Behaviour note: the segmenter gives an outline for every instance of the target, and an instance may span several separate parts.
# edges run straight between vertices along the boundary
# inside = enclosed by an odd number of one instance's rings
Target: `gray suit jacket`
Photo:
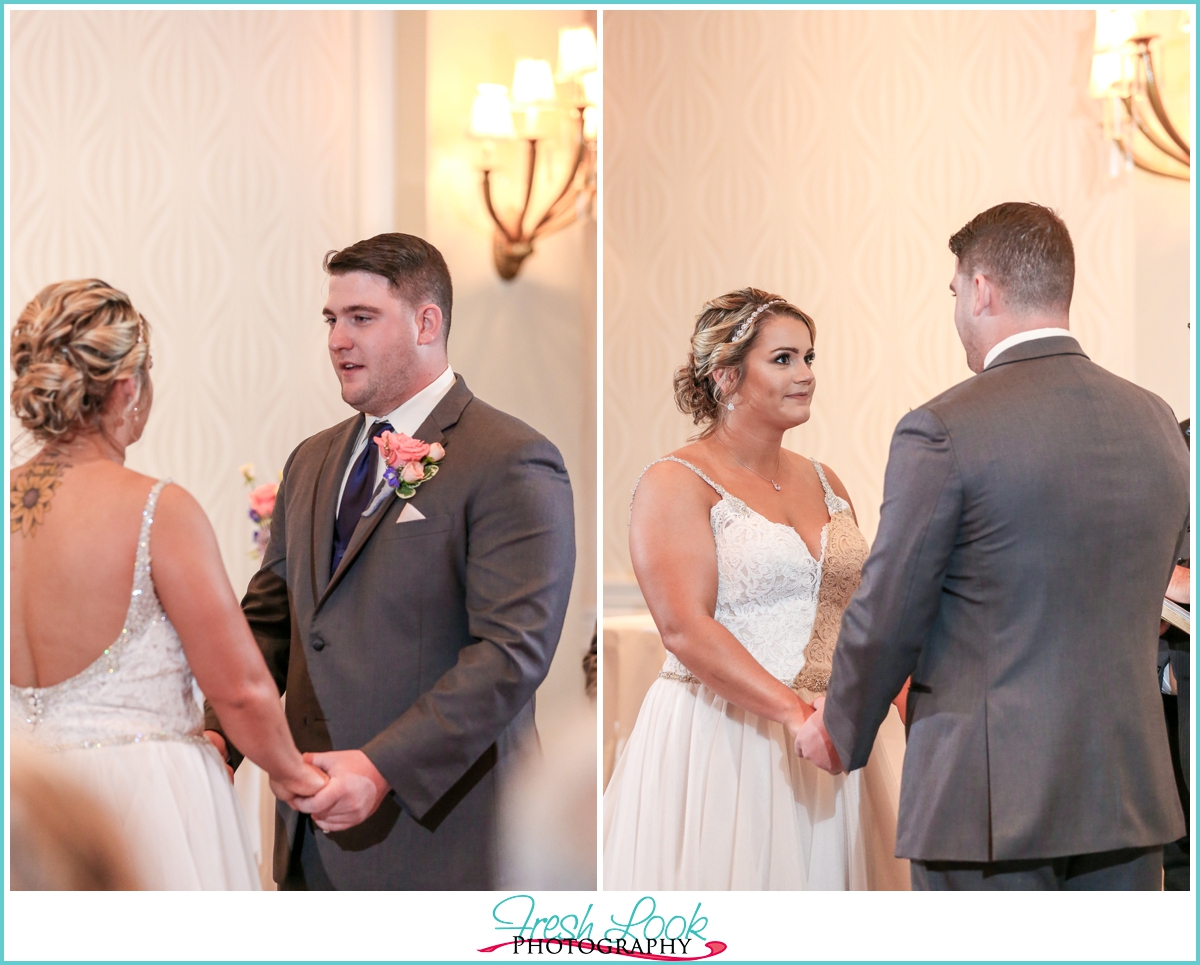
[[[249,587],[242,606],[278,687],[286,693],[286,715],[300,751],[361,748],[394,789],[370,819],[350,831],[316,836],[320,860],[334,887],[350,889],[486,889],[492,887],[498,774],[521,742],[534,737],[533,693],[546,675],[562,629],[574,568],[574,521],[570,484],[558,449],[528,426],[476,399],[460,377],[415,435],[446,448],[438,473],[407,500],[426,518],[398,523],[405,501],[393,496],[374,514],[360,521],[336,573],[330,571],[338,490],[363,418],[359,415],[302,442],[285,465],[264,563]],[[298,813],[277,802],[275,879],[283,880],[298,825]],[[210,711],[208,725],[220,728]]]
[[[1155,669],[1160,605],[1190,517],[1188,457],[1173,414],[1163,400],[1091,363],[1072,337],[1052,337],[1015,345],[984,371],[902,418],[892,440],[878,535],[863,571],[863,583],[843,615],[825,707],[825,724],[847,769],[865,765],[878,727],[906,677],[912,675],[896,854],[913,859],[981,862],[1061,856],[1160,844],[1183,835]]]

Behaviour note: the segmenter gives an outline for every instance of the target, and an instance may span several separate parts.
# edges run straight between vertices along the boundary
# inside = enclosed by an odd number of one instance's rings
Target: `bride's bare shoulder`
[[[657,460],[645,469],[635,489],[635,501],[643,500],[659,504],[670,504],[678,500],[684,507],[704,507],[706,511],[718,497],[715,491],[696,471],[707,472],[708,459],[704,451],[694,444],[683,447]]]
[[[196,498],[185,487],[172,482],[163,487],[156,511],[156,528],[163,528],[159,525],[165,523],[167,528],[173,529],[177,526],[190,527],[198,525],[208,526],[207,516]]]

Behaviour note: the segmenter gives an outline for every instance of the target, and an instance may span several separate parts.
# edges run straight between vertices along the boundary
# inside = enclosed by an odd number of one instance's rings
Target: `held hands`
[[[789,739],[796,747],[799,735],[804,725],[814,712],[814,707],[797,697],[795,709],[782,721]]]
[[[844,772],[842,763],[823,723],[824,696],[817,696],[814,701],[814,712],[803,724],[795,738],[794,747],[798,756],[809,760],[822,769],[834,775]]]
[[[306,756],[302,769],[297,775],[285,780],[271,779],[269,783],[272,791],[279,800],[291,807],[299,809],[302,801],[309,800],[329,783],[330,779],[325,772],[315,767],[308,761]]]
[[[360,824],[374,813],[390,790],[390,786],[363,752],[359,750],[346,750],[303,754],[304,761],[328,775],[328,783],[308,796],[296,796],[291,800],[281,799],[297,810],[311,815],[316,826],[326,832],[342,831]]]
[[[300,772],[288,779],[269,779],[269,785],[276,798],[295,808],[297,800],[310,797],[322,789],[329,782],[329,777],[322,771],[305,762]],[[224,736],[217,731],[207,730],[203,734],[215,748],[223,761],[231,784],[234,780],[234,769],[228,762],[228,747]]]

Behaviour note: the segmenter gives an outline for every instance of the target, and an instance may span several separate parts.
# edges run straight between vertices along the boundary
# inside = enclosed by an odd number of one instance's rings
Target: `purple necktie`
[[[354,463],[347,479],[335,525],[331,574],[336,571],[349,544],[358,522],[369,503],[373,492],[378,462],[380,455],[375,439],[385,431],[394,431],[390,423],[380,420],[372,426],[367,445]]]

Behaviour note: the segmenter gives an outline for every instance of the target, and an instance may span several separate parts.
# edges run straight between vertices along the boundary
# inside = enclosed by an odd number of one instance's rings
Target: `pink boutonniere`
[[[445,457],[444,447],[438,443],[427,443],[401,433],[386,431],[374,440],[386,465],[383,480],[383,485],[363,515],[370,516],[394,490],[400,498],[409,499],[415,494],[417,488],[438,473],[440,461]]]

